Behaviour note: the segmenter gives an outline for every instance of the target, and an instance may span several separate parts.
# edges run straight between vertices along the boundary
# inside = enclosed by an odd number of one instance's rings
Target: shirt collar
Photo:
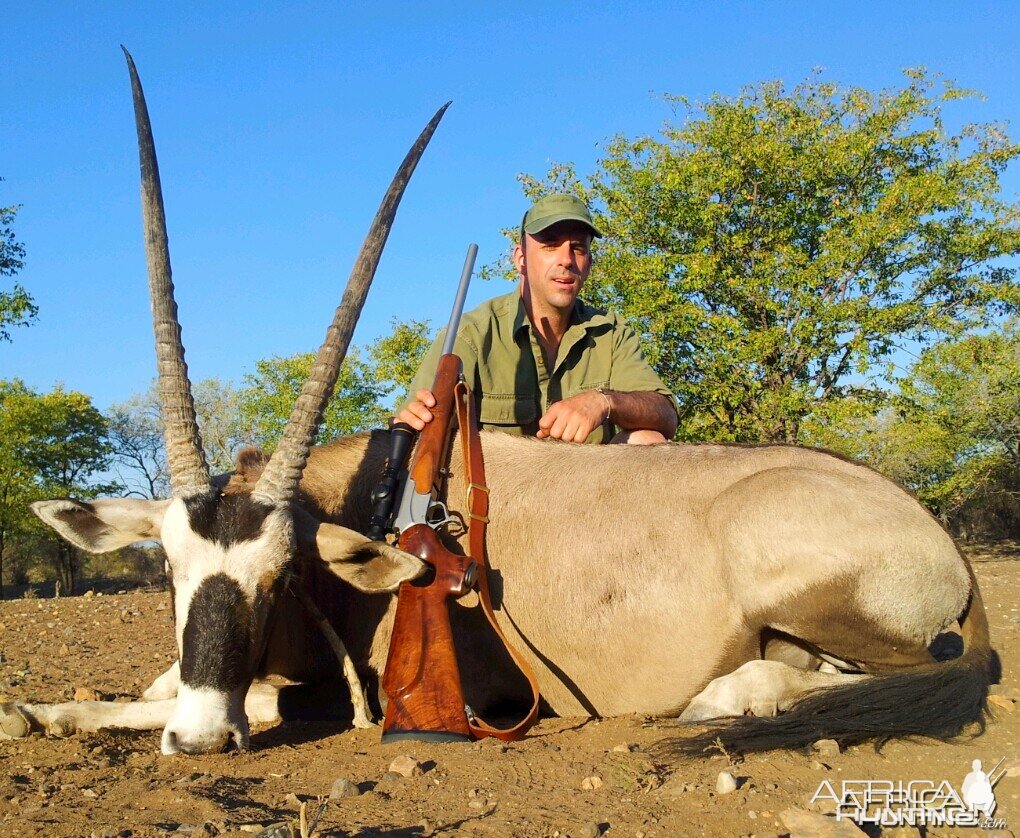
[[[575,301],[571,312],[570,323],[564,337],[570,334],[577,326],[586,331],[612,325],[611,319],[602,311],[586,304],[579,296]],[[512,334],[516,337],[521,330],[531,326],[526,313],[522,298],[519,289],[514,292],[517,299],[517,305],[514,317]]]

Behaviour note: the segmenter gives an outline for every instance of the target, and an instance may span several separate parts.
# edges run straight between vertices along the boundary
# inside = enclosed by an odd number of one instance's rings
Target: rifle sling
[[[488,580],[488,565],[485,548],[485,528],[488,521],[488,489],[486,485],[478,426],[474,409],[472,392],[462,378],[455,387],[455,398],[462,445],[467,498],[469,555],[478,565],[477,591],[481,608],[491,626],[530,685],[534,702],[525,718],[515,726],[507,729],[494,728],[478,717],[469,716],[468,725],[473,735],[479,739],[492,736],[503,741],[515,741],[523,737],[537,720],[540,700],[539,688],[532,667],[508,640],[496,619],[492,608]]]

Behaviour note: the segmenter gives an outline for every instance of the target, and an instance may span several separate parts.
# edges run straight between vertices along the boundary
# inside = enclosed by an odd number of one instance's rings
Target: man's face
[[[535,235],[525,234],[523,246],[518,244],[514,250],[514,261],[522,278],[524,295],[530,300],[532,309],[540,312],[552,309],[566,312],[571,309],[587,278],[591,268],[591,231],[586,225],[575,221],[562,221]]]

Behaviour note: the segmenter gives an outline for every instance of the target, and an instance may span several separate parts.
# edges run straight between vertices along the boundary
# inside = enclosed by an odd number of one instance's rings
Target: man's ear
[[[521,276],[524,276],[525,272],[525,255],[523,243],[519,243],[514,245],[512,256],[513,263]]]
[[[163,516],[171,500],[151,500],[131,498],[121,498],[83,502],[67,499],[41,501],[30,504],[33,512],[69,542],[90,553],[105,553],[137,542],[159,539]]]
[[[417,558],[385,543],[372,541],[356,531],[333,524],[318,521],[306,513],[296,512],[295,517],[295,534],[299,545],[308,548],[313,546],[319,557],[333,573],[359,590],[369,593],[393,592],[404,582],[417,578],[426,570],[426,564]]]

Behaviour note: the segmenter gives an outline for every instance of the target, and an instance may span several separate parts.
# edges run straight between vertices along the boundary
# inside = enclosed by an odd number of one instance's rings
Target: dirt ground
[[[328,802],[317,826],[316,835],[438,835],[577,836],[784,835],[790,833],[780,814],[791,808],[832,812],[832,806],[809,802],[823,780],[876,779],[946,779],[958,790],[974,758],[983,759],[986,769],[1004,757],[1013,768],[995,787],[999,818],[1020,835],[1020,555],[1018,545],[971,550],[1004,673],[991,702],[995,715],[981,737],[957,743],[893,742],[878,753],[870,746],[853,747],[842,753],[776,752],[733,760],[721,754],[661,764],[648,757],[649,748],[672,733],[669,722],[634,716],[601,720],[570,718],[543,720],[526,740],[507,746],[491,740],[468,745],[380,744],[378,731],[353,730],[326,723],[294,723],[253,731],[250,752],[206,757],[160,757],[158,732],[81,734],[62,739],[39,736],[0,743],[0,835],[59,836],[257,833],[265,826],[297,818],[299,803],[328,795],[335,779],[346,778],[362,793]],[[6,700],[67,701],[78,687],[90,687],[110,699],[135,697],[172,662],[174,651],[167,594],[127,593],[58,599],[23,599],[0,603],[0,693]],[[412,778],[385,776],[393,758],[406,754],[418,760],[425,772]],[[736,791],[718,794],[717,777],[728,770],[739,782]],[[928,829],[927,835],[981,834],[974,829]]]

